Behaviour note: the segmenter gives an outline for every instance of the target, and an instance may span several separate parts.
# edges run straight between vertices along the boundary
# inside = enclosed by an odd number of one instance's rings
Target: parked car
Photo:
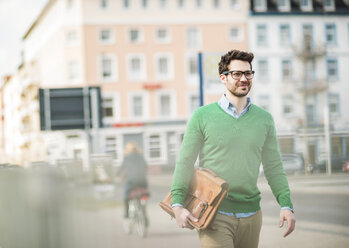
[[[342,170],[345,172],[349,172],[349,158],[345,160],[342,166]]]
[[[286,174],[303,174],[304,172],[304,160],[302,155],[298,154],[282,154],[282,159],[284,170]],[[260,166],[259,174],[261,175],[264,174],[263,166]]]
[[[338,172],[345,171],[345,166],[347,162],[349,165],[349,159],[344,159],[341,157],[334,157],[332,158],[331,159],[331,171],[334,172]],[[323,159],[325,160],[321,160],[314,164],[310,165],[310,172],[313,173],[317,173],[326,172],[327,170],[327,160]],[[349,172],[349,169],[348,170]]]
[[[298,154],[282,154],[282,160],[284,169],[286,174],[303,174],[304,172],[304,160],[302,155]]]

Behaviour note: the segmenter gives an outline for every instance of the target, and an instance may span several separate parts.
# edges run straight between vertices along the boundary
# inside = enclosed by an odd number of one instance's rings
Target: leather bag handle
[[[213,171],[207,168],[205,168],[199,167],[198,169],[209,173],[211,175],[215,177],[217,177],[216,173]]]

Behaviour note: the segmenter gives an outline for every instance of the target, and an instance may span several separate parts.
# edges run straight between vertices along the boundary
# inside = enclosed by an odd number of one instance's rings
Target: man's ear
[[[222,83],[225,83],[226,77],[226,75],[222,74],[220,74],[220,81],[221,79]]]

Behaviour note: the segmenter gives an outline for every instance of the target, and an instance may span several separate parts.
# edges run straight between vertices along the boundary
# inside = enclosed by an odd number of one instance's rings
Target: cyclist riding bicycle
[[[129,218],[129,194],[132,189],[137,188],[143,188],[148,189],[147,174],[147,165],[143,156],[142,157],[142,152],[136,142],[131,141],[126,144],[124,152],[124,159],[116,175],[121,175],[123,172],[125,182],[124,189],[124,218],[127,219]],[[148,226],[148,219],[147,221],[146,221]]]

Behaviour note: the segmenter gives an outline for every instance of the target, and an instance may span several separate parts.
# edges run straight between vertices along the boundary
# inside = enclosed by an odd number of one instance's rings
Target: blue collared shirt
[[[247,98],[247,104],[246,106],[240,114],[240,115],[238,114],[236,109],[234,105],[227,99],[225,94],[224,93],[218,102],[218,105],[227,113],[236,119],[237,119],[247,113],[252,105],[251,100],[248,96]]]

